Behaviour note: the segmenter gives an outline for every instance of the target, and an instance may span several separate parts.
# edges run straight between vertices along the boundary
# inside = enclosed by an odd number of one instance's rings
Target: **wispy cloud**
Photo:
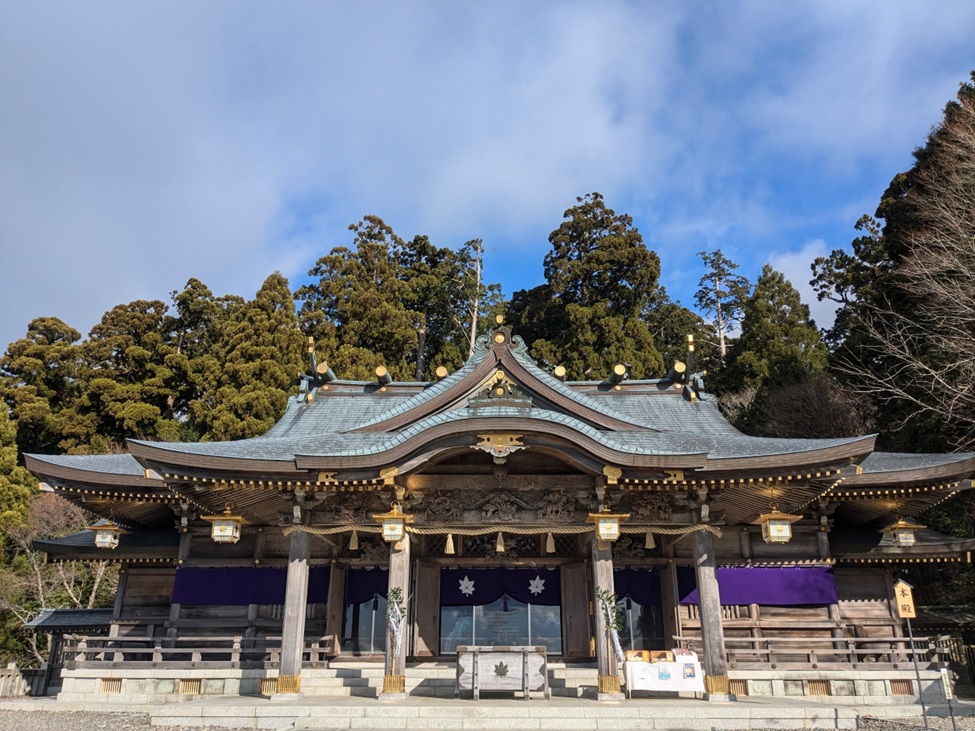
[[[439,243],[454,245],[478,236],[492,249],[487,275],[511,290],[538,282],[550,232],[577,195],[599,189],[616,210],[629,213],[664,261],[664,284],[687,304],[700,275],[697,251],[722,247],[753,278],[763,262],[808,257],[812,240],[829,249],[847,244],[856,215],[872,208],[891,175],[910,164],[910,155],[968,71],[975,34],[975,5],[965,0],[927,5],[904,1],[877,7],[837,2],[761,3],[394,3],[235,3],[218,0],[206,3],[0,4],[0,177],[0,344],[19,337],[32,317],[53,314],[86,331],[110,306],[136,298],[162,298],[195,275],[219,292],[252,293],[274,268],[296,280],[333,245],[349,242],[346,226],[368,212],[381,215],[404,236],[427,232]]]

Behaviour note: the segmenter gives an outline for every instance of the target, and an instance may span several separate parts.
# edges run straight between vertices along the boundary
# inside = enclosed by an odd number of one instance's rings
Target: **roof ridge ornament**
[[[497,407],[501,406],[526,409],[533,407],[532,398],[525,394],[505,372],[499,369],[486,380],[483,389],[467,400],[469,408]]]
[[[500,465],[505,463],[509,455],[514,452],[525,448],[522,434],[502,433],[494,433],[477,435],[481,441],[471,447],[488,453],[492,456],[495,463]]]

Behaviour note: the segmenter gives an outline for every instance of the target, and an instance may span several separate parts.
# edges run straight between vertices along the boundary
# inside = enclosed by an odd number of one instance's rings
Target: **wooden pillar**
[[[409,624],[409,609],[408,602],[410,590],[410,576],[411,562],[410,537],[408,533],[402,540],[390,546],[389,572],[387,599],[388,603],[393,589],[399,589],[403,607],[403,625],[404,629],[402,639],[395,651],[391,625],[387,622],[387,628],[383,690],[379,699],[405,699],[405,665],[407,652]]]
[[[184,527],[180,536],[180,540],[177,557],[177,572],[189,558],[191,554],[192,542],[192,533],[190,533],[188,528]],[[166,635],[167,639],[174,640],[178,638],[179,632],[178,624],[181,617],[181,604],[177,603],[171,601],[170,610],[167,624]]]
[[[329,588],[327,604],[326,637],[326,653],[333,656],[341,655],[342,649],[341,643],[342,639],[345,602],[346,567],[333,561],[331,567],[329,579]]]
[[[659,565],[658,572],[661,592],[665,649],[673,646],[676,636],[680,634],[679,610],[679,600],[675,568],[672,562],[668,561],[665,565]]]
[[[119,573],[119,577],[113,607],[113,612],[112,621],[109,630],[109,637],[118,637],[120,628],[119,622],[122,617],[123,610],[125,605],[125,597],[127,589],[129,570],[128,564],[123,566]]]
[[[698,593],[699,611],[704,653],[703,662],[705,674],[706,699],[718,701],[734,700],[730,694],[726,660],[726,652],[723,631],[720,600],[716,573],[717,567],[712,534],[704,529],[694,533],[694,559]]]
[[[617,666],[609,640],[607,622],[597,592],[601,589],[610,595],[614,594],[613,564],[611,543],[600,540],[593,535],[592,545],[593,594],[592,599],[595,618],[595,637],[597,668],[597,699],[602,700],[621,700],[625,697],[621,693]]]
[[[278,695],[286,694],[292,696],[301,692],[301,671],[303,654],[309,573],[310,542],[308,533],[304,531],[296,531],[291,534],[282,633],[281,659],[277,690]]]

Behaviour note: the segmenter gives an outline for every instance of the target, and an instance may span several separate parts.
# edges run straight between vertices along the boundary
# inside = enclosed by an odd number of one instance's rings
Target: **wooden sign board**
[[[903,619],[908,618],[916,618],[916,612],[911,585],[900,579],[893,587],[898,616]]]

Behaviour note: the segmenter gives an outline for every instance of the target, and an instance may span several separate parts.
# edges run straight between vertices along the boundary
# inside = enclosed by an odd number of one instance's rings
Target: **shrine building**
[[[453,694],[452,682],[433,683],[428,668],[453,667],[459,647],[542,646],[551,667],[573,670],[563,693],[619,699],[623,660],[696,653],[703,669],[705,698],[725,699],[743,695],[916,695],[914,656],[927,679],[936,678],[945,656],[925,640],[911,651],[894,586],[900,567],[923,562],[970,561],[975,541],[947,538],[916,523],[917,514],[972,487],[975,455],[875,453],[875,436],[838,439],[782,439],[745,436],[727,422],[693,370],[678,362],[663,380],[629,380],[621,365],[604,381],[568,382],[536,365],[522,340],[501,325],[480,340],[466,365],[434,382],[394,382],[381,367],[374,382],[345,381],[315,359],[280,421],[261,437],[228,442],[173,443],[130,440],[127,454],[96,456],[27,455],[27,466],[49,489],[95,515],[89,530],[61,539],[36,542],[52,561],[109,559],[120,564],[119,589],[104,632],[60,635],[51,661],[59,666],[62,699],[130,697],[170,701],[180,696],[351,692],[335,679],[344,663],[376,660],[377,682],[350,691],[388,696]]]

